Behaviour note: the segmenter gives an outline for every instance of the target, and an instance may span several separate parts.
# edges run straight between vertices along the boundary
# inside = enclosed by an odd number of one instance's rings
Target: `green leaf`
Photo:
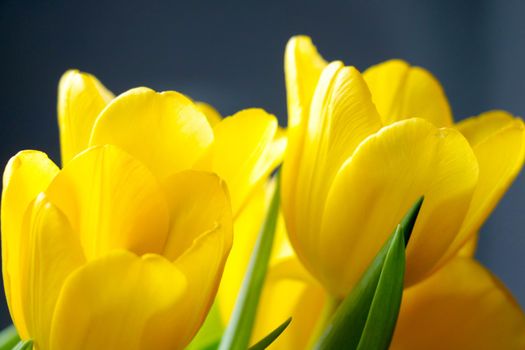
[[[251,257],[250,262],[229,323],[224,334],[218,350],[247,350],[255,320],[256,312],[267,271],[276,228],[279,209],[280,187],[280,176],[277,172],[276,179],[276,184],[269,208]]]
[[[250,350],[264,350],[276,340],[288,326],[293,318],[290,317],[284,322],[274,330],[262,339],[255,344],[248,349]]]
[[[354,288],[344,300],[330,321],[316,344],[314,349],[348,349],[371,350],[388,349],[396,323],[402,296],[405,265],[405,247],[415,224],[416,219],[422,204],[423,198],[421,198],[411,208],[396,229],[391,237],[384,245]]]
[[[199,350],[217,350],[219,346],[220,342],[220,339],[218,339],[218,340],[203,347]]]
[[[404,236],[405,248],[407,246],[411,236],[415,223],[424,200],[423,196],[416,201],[406,214],[402,220],[400,224],[401,228],[403,231]]]
[[[20,337],[19,337],[15,327],[13,326],[15,325],[11,325],[4,329],[0,332],[0,350],[10,350],[20,341]]]
[[[186,348],[186,350],[207,350],[216,349],[219,343],[221,338],[224,331],[224,327],[221,318],[217,302],[212,305],[212,306],[204,323],[197,334],[192,341]]]
[[[12,350],[31,350],[33,347],[33,341],[31,340],[23,340],[19,342]]]

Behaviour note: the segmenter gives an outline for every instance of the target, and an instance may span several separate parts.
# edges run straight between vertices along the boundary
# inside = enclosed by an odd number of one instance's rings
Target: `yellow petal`
[[[447,259],[452,258],[460,248],[479,231],[481,226],[502,197],[523,166],[525,151],[525,127],[522,120],[518,118],[513,118],[510,114],[500,111],[493,111],[482,114],[478,117],[469,119],[459,124],[458,128],[468,139],[477,158],[479,166],[479,179],[467,214],[460,231],[455,240],[442,260],[441,264],[445,263]]]
[[[187,278],[188,282],[187,290],[184,296],[184,304],[179,306],[177,310],[184,317],[173,321],[171,325],[177,334],[177,344],[188,344],[198,331],[205,319],[216,295],[223,271],[227,256],[231,248],[232,240],[232,234],[231,227],[219,226],[217,228],[202,235],[196,239],[191,247],[181,256],[174,263]]]
[[[475,261],[468,258],[456,258],[423,282],[405,291],[400,313],[391,347],[392,350],[429,349],[488,350],[497,349],[516,350],[525,348],[525,316],[514,299],[499,281]]]
[[[110,103],[97,119],[90,140],[90,145],[96,145],[111,144],[116,145],[147,165],[153,173],[161,179],[178,171],[190,168],[212,141],[213,137],[212,130],[205,117],[188,98],[176,92],[170,91],[159,93],[146,88],[135,88],[119,96]]]
[[[479,237],[479,234],[475,234],[469,239],[466,242],[459,250],[457,254],[458,256],[463,257],[468,257],[473,258],[477,249]]]
[[[384,128],[361,144],[351,159],[347,161],[337,175],[328,195],[323,221],[323,229],[309,244],[315,246],[309,259],[318,267],[315,273],[332,294],[343,297],[354,285],[406,212],[420,196],[424,195],[425,199],[407,249],[407,268],[405,282],[410,285],[423,278],[437,262],[454,238],[466,213],[478,176],[478,166],[474,155],[467,141],[457,130],[444,128],[440,130],[421,118],[401,121]]]
[[[312,280],[296,258],[292,257],[288,259],[282,259],[279,263],[272,266],[269,271],[262,294],[258,309],[257,319],[252,338],[253,342],[257,341],[269,333],[287,318],[292,316],[292,321],[286,330],[272,345],[272,349],[306,349],[309,341],[310,336],[313,332],[318,318],[322,311],[326,296],[323,288]]]
[[[113,94],[109,91],[92,75],[74,70],[69,70],[62,77],[59,84],[58,95],[58,121],[59,125],[62,163],[64,165],[77,154],[87,148],[93,125],[98,115],[109,102],[114,98]]]
[[[28,333],[30,338],[34,340],[35,346],[40,349],[49,349],[49,339],[52,317],[59,293],[65,280],[73,270],[82,265],[85,260],[78,236],[72,229],[66,217],[54,206],[48,202],[43,193],[36,198],[33,206],[28,208],[21,233],[20,271],[21,285],[19,293],[21,293]]]
[[[333,178],[341,166],[352,154],[361,141],[381,128],[380,119],[371,100],[369,91],[359,72],[354,67],[345,67],[339,62],[333,62],[323,72],[313,98],[305,142],[302,147],[294,149],[299,152],[300,162],[297,169],[292,169],[289,164],[284,163],[283,182],[283,209],[290,238],[300,257],[312,254],[311,250],[318,249],[311,243],[319,233],[321,217],[326,196]],[[313,262],[304,258],[305,265]]]
[[[385,124],[389,124],[403,119],[416,117],[425,119],[431,122],[436,126],[451,126],[453,121],[450,106],[443,90],[436,78],[423,68],[409,66],[406,62],[399,60],[390,60],[367,69],[364,74],[365,79],[372,93],[373,100]]]
[[[473,147],[481,143],[486,139],[492,136],[496,133],[508,127],[517,122],[517,118],[515,118],[508,112],[500,110],[493,110],[480,114],[479,116],[467,118],[457,123],[456,126],[467,139]]]
[[[24,214],[32,201],[36,198],[39,193],[45,190],[59,170],[57,166],[43,152],[33,151],[22,151],[10,159],[3,174],[3,186],[1,206],[1,217],[2,259],[3,279],[6,298],[13,321],[20,335],[24,339],[29,338],[22,310],[22,306],[20,281],[21,275],[19,262],[22,246],[21,237],[22,225]]]
[[[225,183],[216,174],[200,171],[188,170],[170,176],[165,183],[166,196],[170,210],[171,224],[168,238],[163,253],[169,260],[174,260],[190,248],[196,239],[207,232],[218,229],[231,233],[232,221],[232,216],[228,193]]]
[[[222,119],[222,117],[218,111],[210,105],[206,103],[202,102],[195,102],[196,107],[205,115],[207,119],[209,124],[213,127],[219,123]]]
[[[310,38],[306,36],[295,36],[290,39],[285,50],[284,66],[286,85],[288,112],[288,125],[287,129],[288,143],[283,167],[282,180],[282,190],[283,198],[294,198],[295,188],[292,184],[296,179],[296,175],[301,161],[301,154],[307,129],[311,102],[318,82],[322,72],[327,64],[326,62],[317,51]],[[285,208],[283,212],[291,214],[291,208]],[[283,201],[282,206],[289,206],[289,202]]]
[[[306,36],[293,36],[286,45],[284,66],[288,104],[288,115],[289,117],[288,126],[291,130],[308,119],[307,114],[309,113],[310,105],[316,86],[321,74],[327,63],[317,51],[310,38]]]
[[[184,319],[187,315],[178,312],[177,306],[186,302],[182,298],[186,283],[185,278],[173,264],[161,256],[150,254],[139,257],[127,251],[117,251],[92,261],[75,272],[67,279],[58,300],[52,324],[51,349],[97,350],[102,349],[125,349],[129,350],[148,349],[182,349],[184,345],[176,342],[178,330],[171,322],[175,319]]]
[[[146,167],[126,153],[113,146],[108,145],[89,149],[71,160],[55,178],[46,191],[49,200],[54,204],[68,217],[74,230],[78,233],[87,258],[90,259],[99,256],[112,249],[119,248],[130,250],[138,254],[162,252],[168,232],[169,217],[166,199],[156,180]]]
[[[286,138],[280,138],[276,141],[278,126],[276,117],[260,109],[246,109],[230,117],[224,119],[214,127],[215,140],[197,167],[216,173],[227,182],[230,193],[234,215],[238,213],[257,184],[264,180],[275,167],[281,162],[286,145]]]
[[[184,303],[178,306],[177,312],[184,316],[171,321],[170,325],[177,335],[176,344],[188,344],[201,326],[215,297],[226,259],[232,244],[232,216],[230,204],[225,184],[217,175],[205,172],[191,170],[182,172],[169,177],[166,181],[166,192],[169,202],[171,217],[171,225],[169,238],[163,255],[172,261],[187,278],[187,289],[183,297]]]

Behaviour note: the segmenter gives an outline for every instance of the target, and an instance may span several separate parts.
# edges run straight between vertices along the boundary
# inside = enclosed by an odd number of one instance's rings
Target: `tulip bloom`
[[[277,118],[260,109],[247,109],[223,119],[212,107],[202,102],[192,103],[187,97],[172,91],[159,93],[147,88],[136,88],[122,94],[116,98],[92,75],[72,70],[62,76],[59,86],[58,120],[63,164],[67,163],[71,157],[94,144],[113,144],[135,156],[160,174],[191,168],[214,172],[226,181],[230,193],[234,215],[237,216],[256,185],[264,181],[269,173],[281,162],[287,139],[279,132]],[[195,116],[200,120],[203,114],[208,122],[191,123]]]
[[[394,350],[439,349],[498,349],[519,350],[525,348],[525,315],[509,292],[496,277],[469,256],[456,256],[425,280],[405,290],[397,323],[390,349]],[[313,277],[303,268],[295,255],[291,253],[272,261],[259,305],[254,335],[254,339],[258,339],[288,317],[292,315],[293,321],[288,328],[272,345],[274,349],[307,349],[309,338],[313,335],[317,320],[321,315],[324,303],[330,297]]]
[[[423,349],[522,349],[525,345],[525,315],[510,293],[501,282],[486,269],[473,259],[475,249],[470,240],[456,256],[425,280],[405,290],[391,349],[410,350]],[[255,325],[252,336],[252,342],[259,340],[290,316],[294,320],[272,345],[272,349],[306,349],[311,341],[325,304],[331,297],[323,287],[303,266],[292,249],[287,238],[284,221],[281,215],[278,225],[268,272],[259,303]],[[242,245],[236,240],[227,262],[218,296],[218,300],[223,321],[227,323],[243,278],[258,231],[264,217],[267,203],[263,187],[252,198],[237,221],[243,226]]]
[[[133,89],[115,98],[92,76],[71,70],[61,80],[59,91],[59,116],[63,169],[59,169],[43,152],[22,151],[10,160],[4,173],[1,211],[3,274],[6,296],[13,321],[22,339],[33,339],[35,349],[99,349],[103,348],[162,349],[183,348],[192,338],[202,323],[214,298],[231,245],[233,219],[253,191],[278,162],[284,147],[284,140],[275,140],[276,119],[260,110],[246,110],[211,127],[204,110],[179,93],[173,92],[158,93],[146,88]],[[245,136],[231,139],[232,134]],[[237,173],[230,169],[233,164]]]
[[[522,167],[525,147],[525,128],[521,120],[501,111],[492,111],[454,125],[447,100],[439,83],[426,71],[399,61],[390,61],[371,68],[362,75],[353,67],[346,67],[340,62],[326,63],[307,37],[295,37],[290,40],[285,52],[285,67],[289,115],[288,146],[283,167],[282,188],[283,212],[290,240],[304,266],[328,291],[332,298],[343,298],[353,287],[410,206],[423,194],[425,199],[407,248],[406,286],[410,286],[426,278],[455,256],[460,248],[475,235],[486,218]]]

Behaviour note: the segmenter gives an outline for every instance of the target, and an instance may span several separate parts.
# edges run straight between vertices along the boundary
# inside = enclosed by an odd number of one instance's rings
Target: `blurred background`
[[[517,0],[437,1],[401,0],[389,2],[376,0],[331,2],[267,1],[262,2],[204,1],[115,0],[107,3],[90,1],[0,0],[0,162],[2,167],[20,149],[41,149],[59,163],[58,133],[56,122],[56,91],[59,78],[66,69],[75,68],[95,74],[115,94],[142,84],[158,90],[177,90],[213,105],[225,116],[247,107],[262,107],[278,116],[282,125],[286,124],[285,93],[282,64],[284,47],[289,37],[300,33],[310,35],[325,58],[332,60],[338,58],[361,69],[390,58],[402,58],[431,70],[443,84],[456,118],[461,119],[489,109],[500,108],[521,116],[525,115],[525,2]],[[521,174],[482,230],[478,256],[511,290],[521,305],[525,305],[525,176]],[[0,328],[10,323],[2,292],[0,302]]]

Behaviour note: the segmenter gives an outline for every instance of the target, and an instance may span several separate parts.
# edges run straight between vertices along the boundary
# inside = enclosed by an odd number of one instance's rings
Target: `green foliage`
[[[280,186],[280,176],[278,172],[276,176],[276,184],[267,215],[264,222],[253,252],[250,261],[232,316],[219,346],[219,350],[244,350],[248,348],[249,343],[255,319],[257,308],[267,271],[277,224],[279,210]]]
[[[15,350],[31,350],[33,347],[33,341],[31,340],[24,340],[26,341],[21,341],[12,349]]]
[[[249,348],[249,350],[263,350],[273,343],[288,326],[293,318],[290,317],[265,337]]]
[[[197,334],[192,341],[186,348],[186,350],[209,350],[217,348],[221,338],[224,331],[224,326],[223,326],[219,310],[217,303],[214,303],[203,325]]]
[[[347,349],[370,350],[388,349],[395,328],[403,291],[403,283],[405,268],[405,247],[415,224],[416,219],[422,204],[423,198],[420,198],[412,207],[398,226],[392,236],[384,245],[352,291],[344,300],[330,321],[316,344],[314,349]]]
[[[10,324],[10,326],[6,328],[0,332],[0,350],[10,350],[19,343],[20,339],[14,326]]]

